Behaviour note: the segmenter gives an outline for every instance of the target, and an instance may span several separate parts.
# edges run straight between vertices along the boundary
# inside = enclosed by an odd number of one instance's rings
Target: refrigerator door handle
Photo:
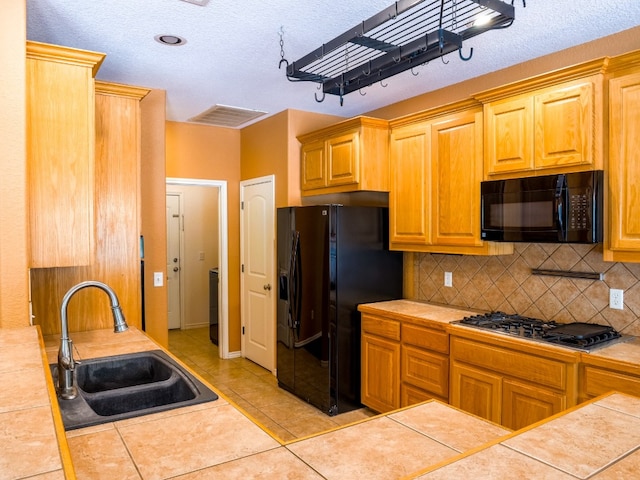
[[[291,326],[298,334],[300,325],[299,316],[299,301],[298,294],[299,290],[298,286],[299,282],[300,267],[299,260],[299,247],[300,233],[294,230],[293,234],[291,255],[289,267],[290,268],[289,277],[289,313],[291,320]]]

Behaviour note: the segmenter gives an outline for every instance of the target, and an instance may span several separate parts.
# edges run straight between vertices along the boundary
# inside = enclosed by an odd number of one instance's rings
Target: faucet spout
[[[74,380],[75,362],[73,358],[73,354],[72,341],[69,337],[67,314],[67,307],[70,300],[77,291],[89,287],[95,287],[101,289],[109,296],[114,323],[114,332],[119,333],[127,330],[128,326],[125,319],[116,294],[109,286],[101,282],[95,281],[86,281],[78,284],[69,289],[63,298],[61,308],[61,341],[58,353],[58,368],[57,375],[58,381],[56,386],[58,394],[62,399],[74,399],[77,395],[77,388],[74,384]]]

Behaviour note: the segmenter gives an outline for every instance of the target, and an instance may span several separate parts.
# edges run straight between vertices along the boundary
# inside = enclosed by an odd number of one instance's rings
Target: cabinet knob
[[[267,284],[263,286],[263,289],[269,291],[271,290],[271,285],[269,284]]]

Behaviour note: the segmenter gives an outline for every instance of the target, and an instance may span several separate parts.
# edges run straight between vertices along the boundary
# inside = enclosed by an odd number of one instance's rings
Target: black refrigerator
[[[333,205],[278,208],[277,215],[278,299],[277,340],[277,376],[279,386],[310,403],[329,415],[343,413],[360,407],[360,314],[357,310],[358,304],[402,298],[402,253],[388,251],[388,209],[383,207],[368,207]]]

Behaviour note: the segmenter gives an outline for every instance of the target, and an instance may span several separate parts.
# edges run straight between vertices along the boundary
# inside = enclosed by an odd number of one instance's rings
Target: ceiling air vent
[[[257,110],[221,105],[215,105],[200,114],[187,120],[191,122],[217,126],[235,128],[240,126],[268,113],[266,112]]]

